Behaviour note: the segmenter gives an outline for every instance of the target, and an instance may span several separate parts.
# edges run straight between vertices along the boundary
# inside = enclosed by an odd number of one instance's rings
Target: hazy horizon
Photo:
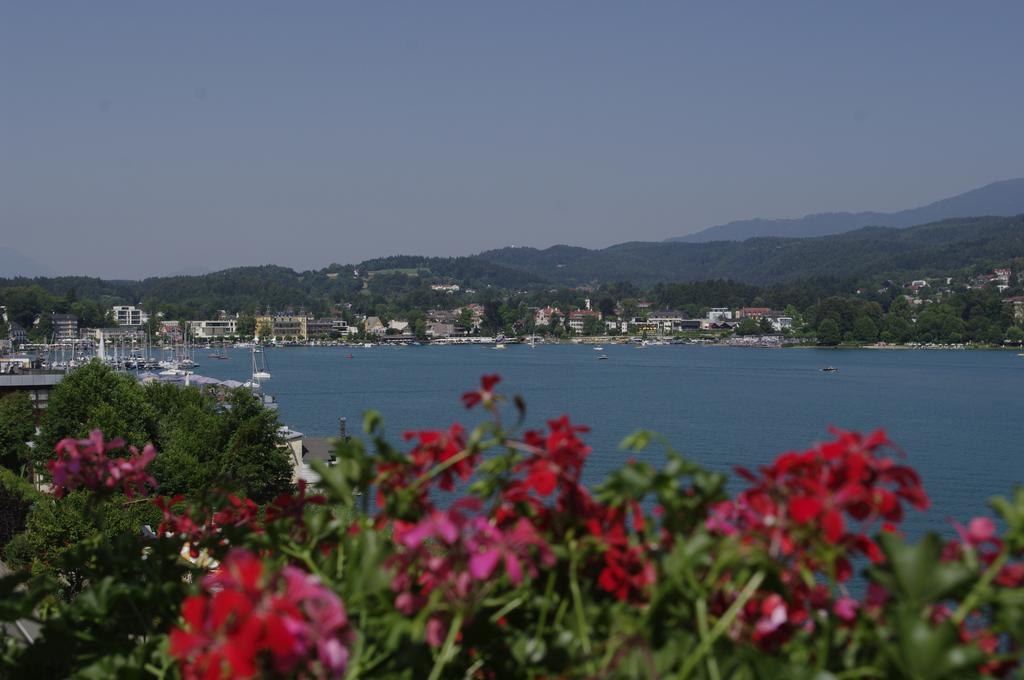
[[[1016,35],[1024,5],[985,7],[941,3],[829,5],[622,5],[519,3],[510,6],[447,2],[429,5],[224,3],[162,6],[112,2],[60,6],[13,4],[0,8],[0,215],[4,243],[54,271],[123,278],[271,263],[303,270],[393,254],[464,255],[509,245],[543,247],[561,243],[595,248],[632,240],[660,240],[738,219],[796,217],[821,211],[901,211],[1024,173],[1018,118],[1024,95],[1015,85],[1024,50]]]

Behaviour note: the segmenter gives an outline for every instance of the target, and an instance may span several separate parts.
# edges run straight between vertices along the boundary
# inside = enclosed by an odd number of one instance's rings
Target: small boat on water
[[[353,359],[354,357],[354,355],[350,353],[345,356],[346,359]]]
[[[831,366],[827,366],[820,369],[820,371],[827,373],[834,373],[838,372],[839,369],[835,367]]]
[[[493,349],[498,350],[505,350],[507,346],[503,343],[497,343],[494,347]]]
[[[601,346],[595,346],[593,349],[596,351],[601,352],[603,351],[603,347]]]
[[[601,354],[597,356],[597,360],[607,360],[608,358],[609,357],[605,354]]]

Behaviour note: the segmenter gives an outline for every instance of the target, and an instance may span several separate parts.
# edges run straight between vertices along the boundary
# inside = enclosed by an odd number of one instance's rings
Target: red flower
[[[708,530],[724,534],[740,534],[744,543],[759,543],[776,556],[793,557],[809,567],[817,567],[810,554],[822,540],[825,544],[845,546],[850,551],[862,553],[877,562],[884,558],[878,547],[864,532],[850,531],[848,520],[859,522],[865,527],[877,520],[886,520],[886,530],[894,529],[894,523],[902,520],[902,503],[906,502],[921,509],[928,507],[928,501],[915,471],[879,454],[884,449],[894,447],[881,429],[867,436],[833,429],[836,439],[804,452],[791,452],[779,456],[773,464],[756,473],[740,468],[738,473],[753,484],[736,499],[716,506],[706,523]],[[844,576],[848,574],[847,563],[841,557],[835,573]]]
[[[494,397],[493,392],[493,388],[500,380],[500,376],[494,374],[481,376],[481,389],[477,391],[470,391],[463,394],[461,398],[467,409],[470,409],[481,403],[488,408],[493,402]]]
[[[816,498],[805,496],[795,496],[789,499],[788,511],[791,518],[798,523],[806,523],[816,518],[822,509],[822,503]]]
[[[410,454],[417,476],[427,473],[434,467],[441,465],[462,452],[466,447],[464,429],[460,424],[454,424],[446,431],[436,430],[413,432],[406,432],[404,436],[406,442],[418,438],[418,442]],[[455,476],[466,481],[472,474],[476,461],[476,454],[465,456],[443,471],[438,477],[440,488],[447,491],[453,490]]]
[[[267,508],[265,515],[265,521],[269,523],[281,518],[289,518],[301,524],[306,505],[324,505],[327,501],[323,495],[306,495],[307,482],[300,479],[297,484],[297,493],[292,494],[286,493],[279,495]],[[247,504],[252,502],[246,500]]]
[[[533,451],[517,469],[528,473],[522,484],[528,489],[532,489],[542,496],[550,495],[560,482],[563,486],[563,491],[568,490],[578,484],[584,462],[592,449],[576,436],[580,433],[588,432],[589,428],[572,424],[566,415],[559,419],[548,421],[549,431],[546,435],[536,431],[527,431],[524,435],[524,441]]]
[[[219,572],[203,579],[203,593],[187,598],[182,607],[183,624],[170,632],[170,655],[180,662],[182,674],[186,679],[253,678],[266,672],[340,678],[345,674],[353,635],[341,600],[311,575],[293,567],[268,572],[257,556],[237,549],[228,556]]]

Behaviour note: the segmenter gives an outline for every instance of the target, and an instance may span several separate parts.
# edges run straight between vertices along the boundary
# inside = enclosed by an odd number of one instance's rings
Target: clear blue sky
[[[0,7],[0,229],[6,244],[58,270],[120,277],[271,262],[303,269],[395,253],[456,255],[504,245],[606,245],[627,240],[658,240],[738,218],[794,216],[828,210],[890,210],[912,207],[993,181],[1024,175],[1023,3],[1004,2],[544,2],[8,2]]]

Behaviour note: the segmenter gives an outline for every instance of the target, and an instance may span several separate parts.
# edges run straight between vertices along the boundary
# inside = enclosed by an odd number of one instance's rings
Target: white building
[[[711,322],[718,323],[725,321],[732,320],[733,316],[732,311],[728,308],[710,308],[707,315],[707,320]]]
[[[683,315],[673,312],[662,312],[653,314],[647,319],[647,323],[656,325],[659,334],[670,334],[682,330]]]
[[[774,330],[781,331],[792,328],[793,324],[793,320],[792,317],[786,316],[779,316],[771,319],[771,322]]]
[[[536,310],[534,314],[534,324],[539,327],[549,325],[553,317],[557,315],[560,319],[563,315],[560,309],[550,307],[547,307]]]
[[[112,307],[113,315],[118,326],[139,326],[148,322],[149,318],[147,314],[137,307],[130,305],[118,305]]]
[[[190,333],[194,338],[204,339],[221,338],[227,336],[233,336],[237,335],[237,321],[234,319],[223,319],[219,320],[211,320],[189,321]]]

